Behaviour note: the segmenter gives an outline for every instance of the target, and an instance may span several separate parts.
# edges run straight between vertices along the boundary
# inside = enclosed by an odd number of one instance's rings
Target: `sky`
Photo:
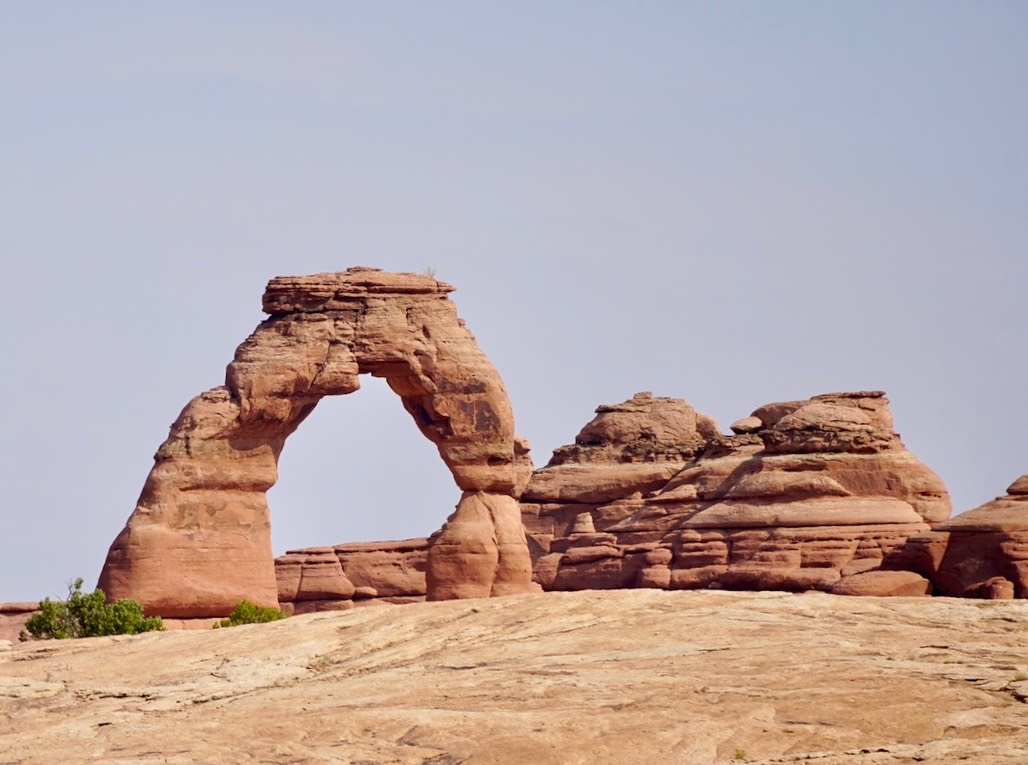
[[[1028,468],[1028,307],[1028,5],[1017,2],[303,2],[38,2],[0,6],[0,234],[4,421],[0,446],[0,602],[62,595],[71,578],[95,582],[110,544],[125,523],[169,426],[190,398],[224,382],[225,364],[260,320],[262,288],[272,276],[337,271],[356,265],[435,274],[458,288],[451,298],[508,385],[519,432],[531,441],[537,466],[574,437],[597,407],[646,391],[685,399],[723,427],[765,403],[845,390],[886,390],[904,443],[946,481],[958,512],[995,497]],[[366,378],[360,392],[324,400],[284,447],[278,484],[269,492],[274,550],[425,535],[440,527],[460,496],[442,461],[382,381]]]

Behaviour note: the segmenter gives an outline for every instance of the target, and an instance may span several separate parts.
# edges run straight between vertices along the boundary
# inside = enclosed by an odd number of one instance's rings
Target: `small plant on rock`
[[[212,628],[232,627],[247,624],[265,623],[287,618],[289,614],[278,609],[258,606],[245,599],[239,603],[228,617],[215,624]]]
[[[133,634],[164,629],[161,617],[145,617],[141,604],[137,600],[125,599],[108,604],[105,593],[99,589],[87,594],[81,592],[83,579],[79,578],[69,585],[68,599],[53,601],[47,598],[40,602],[40,610],[26,621],[25,630],[19,635],[22,641],[30,639],[60,639],[128,634]]]

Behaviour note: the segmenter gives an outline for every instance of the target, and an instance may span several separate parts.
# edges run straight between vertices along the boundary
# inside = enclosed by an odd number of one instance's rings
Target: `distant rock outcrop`
[[[429,539],[420,538],[397,541],[357,543],[289,551],[275,560],[279,602],[284,610],[297,614],[329,610],[345,610],[355,606],[379,603],[404,603],[425,600],[427,590],[426,579]]]
[[[1028,598],[1028,473],[1009,486],[1006,494],[949,520],[935,525],[930,532],[913,536],[904,548],[889,556],[886,565],[893,568],[916,571],[932,581],[938,593],[956,597],[980,597],[996,599]]]
[[[362,372],[386,379],[425,436],[435,444],[463,494],[454,512],[428,546],[425,569],[428,599],[488,596],[535,590],[516,495],[527,477],[525,443],[515,438],[511,408],[502,380],[463,324],[447,294],[454,288],[427,275],[390,273],[354,267],[346,272],[271,279],[264,296],[264,310],[270,315],[237,350],[222,386],[200,394],[185,407],[158,453],[134,512],[111,548],[98,584],[110,597],[140,599],[149,613],[186,618],[226,615],[244,597],[267,607],[277,605],[278,584],[272,556],[266,492],[277,480],[277,460],[285,441],[324,396],[356,392]],[[344,596],[349,587],[327,554],[303,564],[297,594],[304,603]]]
[[[546,589],[565,590],[633,587],[819,590],[868,594],[924,594],[930,583],[918,575],[878,574],[884,558],[910,538],[951,515],[950,501],[943,481],[906,449],[894,431],[887,400],[881,392],[826,394],[806,400],[767,404],[733,425],[734,436],[721,435],[713,421],[681,400],[641,394],[618,406],[603,406],[570,446],[558,448],[547,466],[535,472],[522,498],[522,515],[529,536],[536,580]]]

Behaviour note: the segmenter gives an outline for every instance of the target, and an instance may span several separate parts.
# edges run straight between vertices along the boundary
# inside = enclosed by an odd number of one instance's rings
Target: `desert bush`
[[[278,609],[258,606],[245,599],[239,603],[228,617],[215,624],[213,628],[232,627],[246,624],[267,623],[285,618],[290,615]]]
[[[145,617],[141,604],[137,600],[125,599],[108,604],[105,593],[99,589],[87,594],[81,591],[83,580],[79,578],[69,585],[68,599],[54,601],[47,598],[40,602],[40,610],[28,619],[20,636],[20,640],[37,639],[61,639],[137,633],[164,629],[161,617]]]

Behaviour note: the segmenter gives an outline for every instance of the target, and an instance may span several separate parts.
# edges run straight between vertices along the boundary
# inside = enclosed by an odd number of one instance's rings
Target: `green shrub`
[[[133,634],[164,629],[161,617],[144,617],[143,608],[138,601],[127,599],[109,603],[104,592],[98,589],[88,594],[81,593],[82,579],[78,578],[69,587],[68,599],[53,601],[47,598],[40,602],[40,610],[28,619],[25,625],[27,631],[20,634],[20,640],[37,639],[60,639],[123,634]]]
[[[241,625],[271,622],[285,618],[290,614],[274,608],[262,607],[256,605],[244,599],[237,605],[228,618],[222,620],[214,625],[214,629]]]

